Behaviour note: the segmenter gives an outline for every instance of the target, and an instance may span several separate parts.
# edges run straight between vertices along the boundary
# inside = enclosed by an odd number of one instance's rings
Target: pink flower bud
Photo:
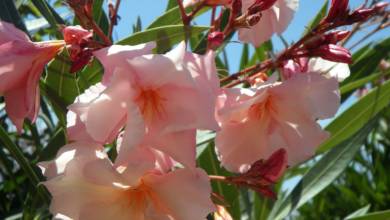
[[[330,61],[336,62],[347,63],[351,63],[352,61],[351,53],[346,49],[340,46],[332,44],[328,44],[330,45],[324,45],[312,51],[310,51],[310,55],[315,56],[317,56]]]
[[[64,28],[63,27],[62,31],[66,44],[71,45],[69,44],[74,44],[79,45],[83,43],[83,41],[87,41],[88,39],[92,38],[93,34],[89,31],[84,29],[80,26],[68,26]]]
[[[332,0],[331,6],[327,18],[326,16],[325,21],[330,22],[336,21],[337,20],[341,18],[339,17],[343,17],[348,14],[348,8],[349,0]]]
[[[218,31],[213,31],[215,32],[211,32],[208,36],[208,40],[209,44],[211,47],[212,48],[216,48],[218,47],[223,43],[224,39],[224,35],[223,33]]]

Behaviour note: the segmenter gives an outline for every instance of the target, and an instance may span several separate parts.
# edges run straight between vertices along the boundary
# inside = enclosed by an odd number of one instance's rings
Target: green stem
[[[49,203],[50,199],[50,196],[46,190],[40,186],[39,187],[40,180],[38,176],[35,172],[31,165],[17,145],[11,140],[6,131],[1,125],[0,128],[0,140],[4,146],[18,163],[27,176],[30,180],[33,185],[37,188],[38,192],[41,197],[45,202]]]

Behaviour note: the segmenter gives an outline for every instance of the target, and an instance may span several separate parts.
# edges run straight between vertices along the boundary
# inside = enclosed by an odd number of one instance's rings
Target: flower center
[[[272,96],[268,96],[263,102],[252,105],[249,110],[249,115],[251,118],[260,119],[260,120],[266,117],[271,117],[277,113],[275,106],[272,99]]]
[[[146,121],[151,121],[157,117],[161,117],[164,113],[164,102],[167,100],[163,97],[162,97],[158,89],[141,89],[139,94],[136,100],[144,117]]]

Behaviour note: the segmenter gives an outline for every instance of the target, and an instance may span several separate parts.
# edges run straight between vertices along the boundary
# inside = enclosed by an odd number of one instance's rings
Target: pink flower
[[[256,88],[244,89],[234,88],[225,90],[219,99],[218,118],[222,130],[216,135],[216,146],[222,165],[232,172],[246,172],[254,162],[268,157],[276,150],[284,147],[288,153],[288,165],[295,165],[313,155],[316,147],[328,137],[328,133],[322,130],[316,122],[317,119],[323,119],[331,117],[336,113],[339,103],[338,83],[334,78],[328,79],[316,73],[297,74],[283,83],[265,83]]]
[[[99,84],[88,90],[76,100],[74,104],[70,106],[69,125],[70,138],[74,140],[94,140],[100,143],[106,143],[113,140],[117,135],[122,127],[126,125],[124,136],[125,147],[121,148],[119,161],[127,155],[126,150],[139,145],[151,146],[166,153],[182,164],[188,166],[195,166],[195,137],[196,129],[206,129],[217,130],[219,127],[215,119],[214,110],[219,85],[214,62],[214,53],[209,53],[204,56],[197,55],[185,52],[184,43],[177,48],[165,55],[147,55],[127,58],[129,53],[120,53],[100,57],[107,73],[112,75],[107,85]],[[123,63],[115,69],[112,65],[116,65],[118,61],[127,59],[127,67]]]
[[[158,156],[155,152],[142,148],[138,148],[133,151],[130,159],[126,165],[120,167],[113,165],[106,155],[102,146],[85,142],[77,142],[63,147],[54,161],[42,165],[43,170],[48,179],[44,184],[53,196],[50,210],[57,219],[82,219],[105,220],[109,219],[128,220],[159,219],[194,220],[205,219],[208,214],[216,209],[210,198],[211,190],[209,179],[206,173],[200,169],[191,170],[187,169],[177,169],[166,172],[160,169]]]
[[[287,27],[292,19],[294,14],[298,7],[298,0],[277,0],[275,4],[270,8],[262,12],[262,16],[260,21],[255,25],[248,29],[245,28],[239,29],[239,39],[244,42],[250,43],[257,47],[263,43],[271,38],[273,34],[281,34]],[[243,11],[245,12],[256,0],[243,0]]]
[[[22,131],[24,119],[29,118],[33,123],[37,116],[39,109],[39,87],[38,85],[41,74],[45,66],[57,53],[64,45],[63,41],[31,42],[26,35],[11,24],[4,22],[0,22],[0,94],[4,95],[6,106],[6,110],[9,117],[15,125],[20,133],[21,129]]]

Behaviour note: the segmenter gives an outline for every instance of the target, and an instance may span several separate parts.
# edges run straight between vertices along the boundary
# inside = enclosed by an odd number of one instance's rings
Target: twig
[[[112,38],[113,29],[116,24],[117,26],[118,12],[120,6],[121,0],[116,0],[115,8],[112,4],[109,4],[110,18],[110,23],[108,32],[108,36]]]

